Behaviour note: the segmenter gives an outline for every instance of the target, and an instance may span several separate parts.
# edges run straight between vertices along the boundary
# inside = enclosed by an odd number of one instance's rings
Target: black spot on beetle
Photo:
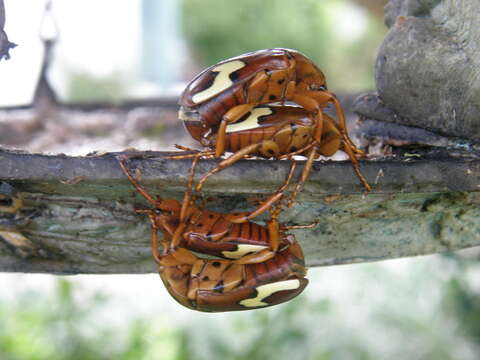
[[[269,100],[273,100],[272,101],[277,99],[278,98],[274,95],[270,95],[269,98]]]
[[[294,152],[298,150],[297,147],[293,146],[290,148],[290,152]]]
[[[194,89],[190,95],[191,96],[195,95],[195,94],[200,92],[211,87],[218,73],[210,71],[209,73],[205,75],[204,79],[202,79],[203,83],[202,82]]]
[[[268,149],[267,152],[272,155],[275,153],[272,149]]]
[[[221,280],[215,285],[214,290],[215,291],[222,293],[224,289],[224,285],[223,280]]]
[[[284,83],[285,79],[279,79],[278,81],[277,79],[277,84],[281,85],[282,84]]]
[[[213,263],[212,261],[212,266],[216,268],[219,268],[221,265],[222,264],[218,261],[214,261]]]
[[[199,227],[202,227],[203,225],[204,224],[200,223],[195,226]]]
[[[240,75],[238,71],[235,71],[230,74],[229,73],[229,77],[232,82],[236,82],[239,78]]]
[[[251,112],[247,112],[246,114],[239,118],[236,122],[236,123],[240,123],[246,120],[251,114]]]
[[[209,279],[209,277],[207,276],[205,276],[201,279],[204,281],[208,281]]]
[[[214,214],[209,214],[209,218],[212,219],[214,218]]]

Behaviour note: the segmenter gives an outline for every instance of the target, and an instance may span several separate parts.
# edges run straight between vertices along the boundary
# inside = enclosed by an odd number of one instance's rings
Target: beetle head
[[[158,216],[169,216],[178,217],[180,216],[181,206],[180,202],[175,199],[163,199],[159,197],[158,196],[153,212]]]
[[[301,53],[295,52],[294,56],[296,67],[295,66],[296,76],[296,80],[297,90],[304,91],[327,91],[326,79],[322,71],[309,59]]]
[[[185,127],[190,134],[195,140],[200,141],[206,129],[204,127],[199,114],[198,111],[189,109],[181,106],[178,113],[178,117],[183,123]]]

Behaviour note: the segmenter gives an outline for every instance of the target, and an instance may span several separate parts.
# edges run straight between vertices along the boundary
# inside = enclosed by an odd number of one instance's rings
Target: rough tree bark
[[[373,192],[366,197],[348,162],[316,162],[297,205],[282,214],[281,222],[293,225],[318,221],[316,228],[294,231],[305,252],[308,266],[316,266],[371,261],[449,251],[480,245],[480,159],[478,145],[457,140],[451,136],[476,140],[480,137],[478,117],[479,103],[479,3],[474,0],[391,0],[387,6],[386,21],[391,28],[380,50],[376,65],[378,93],[364,94],[356,101],[356,109],[373,132],[392,132],[398,143],[429,144],[437,149],[396,151],[394,156],[362,162],[362,171],[373,186]],[[149,224],[145,218],[134,213],[134,208],[149,206],[136,193],[119,168],[114,154],[83,157],[52,156],[0,151],[0,271],[64,273],[140,273],[157,271],[149,250]],[[206,206],[214,210],[225,212],[247,210],[253,197],[269,194],[276,189],[286,176],[290,165],[288,161],[244,160],[212,177],[205,187],[205,194],[216,200]],[[144,158],[132,159],[129,166],[140,169],[146,189],[161,196],[181,199],[191,161],[169,161],[162,158],[163,153],[146,153]],[[197,177],[214,167],[216,160],[201,161]],[[396,123],[385,130],[373,121]],[[0,31],[3,27],[3,1],[0,0]],[[399,125],[414,126],[406,129]]]
[[[475,140],[480,140],[480,56],[480,3],[475,0],[390,0],[385,8],[385,22],[390,29],[379,50],[376,63],[376,83],[378,92],[359,97],[355,109],[360,114],[367,118],[423,128],[445,136],[453,136]]]
[[[373,186],[373,192],[366,197],[348,162],[317,162],[297,205],[284,213],[280,221],[290,224],[303,224],[319,221],[314,229],[294,231],[305,252],[308,266],[317,266],[372,261],[440,252],[480,245],[480,159],[469,154],[436,152],[432,154],[407,154],[400,158],[362,163],[362,170]],[[119,168],[114,155],[83,157],[51,156],[0,151],[0,194],[0,271],[64,273],[140,273],[157,271],[149,250],[149,225],[147,220],[133,211],[135,207],[146,208],[147,204],[134,190]],[[270,193],[277,188],[287,174],[290,164],[286,161],[244,160],[213,177],[205,186],[206,194],[216,200],[206,206],[214,210],[226,212],[245,209],[252,197]],[[129,167],[141,170],[143,182],[148,190],[163,197],[182,197],[185,176],[190,168],[190,161],[163,160],[160,153],[146,153],[146,158],[130,160]],[[206,160],[199,165],[198,176],[214,166],[216,160]]]

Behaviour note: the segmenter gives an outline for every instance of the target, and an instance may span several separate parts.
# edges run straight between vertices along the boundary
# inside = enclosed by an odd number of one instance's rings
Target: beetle
[[[339,123],[330,120],[337,129],[345,150],[354,164],[355,170],[367,192],[371,190],[369,185],[358,169],[357,157],[366,156],[363,152],[355,146],[348,136],[344,113],[335,95],[327,90],[325,77],[321,70],[306,56],[295,50],[278,48],[255,51],[225,60],[206,69],[194,78],[186,87],[180,98],[179,118],[193,138],[213,150],[202,152],[207,156],[221,157],[228,148],[227,139],[232,129],[240,129],[248,124],[251,135],[258,125],[253,121],[247,122],[254,110],[259,114],[260,109],[269,109],[257,106],[263,104],[294,102],[312,114],[311,140],[320,143],[324,126],[331,127],[325,120],[323,109],[331,102],[335,107]],[[318,149],[310,143],[302,150],[308,159],[296,191],[298,192],[307,176]],[[245,136],[241,145],[242,149],[259,141],[254,138],[249,141]],[[185,158],[189,155],[181,155],[170,158]],[[294,155],[296,151],[281,155]]]
[[[153,209],[136,211],[148,215],[152,226],[151,245],[153,257],[158,264],[161,278],[170,294],[181,304],[192,309],[211,312],[253,309],[282,303],[300,294],[308,283],[302,250],[292,234],[284,234],[287,229],[312,227],[312,225],[285,226],[278,224],[277,218],[280,207],[276,207],[272,212],[272,217],[266,228],[251,222],[234,223],[229,220],[238,218],[240,214],[222,214],[198,209],[193,203],[191,192],[195,167],[199,157],[194,159],[184,199],[182,204],[174,199],[153,198],[136,180],[126,166],[126,158],[122,156],[119,160],[119,165],[137,191],[153,205]],[[202,259],[193,254],[191,249],[204,254],[215,255],[224,259]],[[158,249],[158,231],[163,232],[163,250],[161,255]],[[285,185],[291,180],[291,173]]]
[[[278,220],[280,208],[278,207],[271,211],[271,218],[265,227],[248,220],[258,215],[267,209],[264,204],[251,213],[238,213],[224,214],[202,209],[195,205],[191,189],[193,182],[194,173],[199,157],[197,156],[193,161],[186,191],[182,203],[175,199],[164,199],[150,195],[138,182],[128,170],[125,157],[119,158],[119,166],[136,189],[149,203],[153,205],[153,209],[143,210],[137,210],[137,212],[146,214],[153,219],[155,226],[170,237],[169,246],[171,250],[180,247],[185,247],[198,252],[228,259],[240,259],[244,262],[254,261],[261,262],[273,257],[277,251],[282,249],[289,244],[289,240],[282,235],[285,230],[296,228],[306,228],[314,225],[280,226]],[[286,188],[291,180],[293,174],[294,166],[282,188]]]
[[[321,155],[327,157],[331,156],[341,149],[349,156],[355,172],[367,191],[371,190],[370,186],[359,170],[358,161],[350,144],[345,141],[334,121],[329,115],[323,114],[323,124],[321,137],[317,139],[313,138],[313,133],[315,122],[312,114],[301,107],[295,106],[263,105],[253,108],[241,121],[227,126],[225,137],[225,149],[233,154],[221,162],[201,178],[196,187],[196,191],[201,191],[202,186],[209,177],[241,159],[252,155],[267,158],[283,158],[295,155],[304,155],[308,157],[300,178],[289,201],[293,201],[309,174],[313,165],[313,160]],[[205,139],[212,147],[215,143],[217,135],[213,133]]]
[[[282,303],[291,299],[301,293],[308,283],[303,255],[300,245],[295,241],[266,261],[250,263],[244,263],[240,260],[210,259],[199,258],[187,249],[183,248],[170,249],[168,243],[163,245],[163,254],[158,254],[157,225],[152,217],[152,250],[155,260],[158,264],[160,276],[171,296],[179,303],[191,309],[207,312],[218,312],[261,308]],[[164,232],[163,240],[168,239],[169,234]]]

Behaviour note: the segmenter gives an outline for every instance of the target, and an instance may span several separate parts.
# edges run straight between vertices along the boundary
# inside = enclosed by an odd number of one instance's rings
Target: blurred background
[[[185,84],[198,72],[222,59],[263,48],[286,47],[297,49],[312,58],[326,74],[329,88],[345,98],[373,88],[373,68],[376,51],[387,30],[383,23],[384,0],[269,0],[259,1],[189,0],[73,1],[5,0],[7,18],[5,28],[10,40],[20,45],[11,51],[12,60],[0,62],[0,147],[83,156],[92,151],[117,151],[130,147],[155,150],[170,149],[173,143],[191,145],[176,117],[176,101]],[[35,359],[337,359],[480,359],[480,281],[477,249],[453,254],[386,261],[381,263],[315,268],[309,271],[310,284],[302,295],[289,303],[267,309],[237,313],[207,314],[193,312],[178,305],[169,297],[157,275],[71,276],[0,274],[0,360]]]

